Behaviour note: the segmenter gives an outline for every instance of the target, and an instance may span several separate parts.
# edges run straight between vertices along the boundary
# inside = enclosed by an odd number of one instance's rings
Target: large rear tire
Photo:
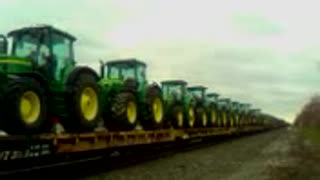
[[[206,127],[208,122],[207,115],[205,108],[202,106],[200,106],[196,108],[196,119],[195,126],[198,127]]]
[[[139,113],[144,116],[140,118],[142,119],[142,125],[144,129],[157,129],[162,127],[164,118],[164,112],[162,94],[160,90],[161,89],[156,86],[152,86],[147,89],[146,104],[145,108],[140,110],[144,111],[142,112],[144,113]]]
[[[215,108],[212,107],[209,111],[208,115],[209,119],[208,126],[213,127],[217,127],[218,125],[218,114]]]
[[[174,105],[171,110],[170,119],[172,127],[177,128],[183,128],[184,116],[182,107],[179,105]]]
[[[189,128],[193,128],[195,123],[195,114],[194,107],[193,105],[189,105],[186,110],[185,113],[185,127]]]
[[[228,127],[228,116],[226,111],[224,109],[221,113],[221,118],[222,116],[221,120],[222,118],[222,125],[220,126],[224,127]]]
[[[9,82],[7,88],[5,89],[3,98],[5,105],[2,109],[4,109],[5,118],[5,130],[10,134],[35,134],[45,130],[43,128],[46,122],[47,114],[47,104],[45,91],[43,87],[36,81],[32,79],[28,78],[18,78],[20,79],[15,79]]]
[[[137,103],[135,97],[132,93],[127,92],[123,92],[116,95],[112,102],[110,112],[111,118],[105,117],[105,122],[107,129],[114,130],[131,130],[135,128],[136,127],[138,118],[137,119],[138,112]]]
[[[90,131],[97,127],[100,120],[101,111],[99,99],[100,99],[99,95],[99,91],[96,79],[92,74],[84,72],[78,75],[75,80],[73,84],[68,86],[67,105],[70,109],[69,110],[71,117],[63,123],[70,129]]]

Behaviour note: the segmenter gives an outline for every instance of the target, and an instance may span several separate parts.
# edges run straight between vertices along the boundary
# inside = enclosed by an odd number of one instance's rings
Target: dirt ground
[[[176,179],[193,180],[209,180],[213,179],[218,180],[245,180],[250,179],[254,180],[293,179],[301,179],[306,180],[303,173],[298,173],[303,165],[298,161],[296,157],[292,157],[292,148],[296,149],[300,147],[292,146],[292,142],[296,139],[291,129],[282,129],[256,135],[244,137],[202,148],[189,151],[182,152],[162,158],[137,164],[135,165],[98,174],[91,176],[80,178],[84,180],[114,180],[144,179],[151,180],[172,180]],[[315,176],[312,175],[310,179],[318,177],[314,171]]]

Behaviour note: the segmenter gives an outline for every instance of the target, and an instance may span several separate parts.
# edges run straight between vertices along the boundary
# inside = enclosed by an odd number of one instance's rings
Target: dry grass
[[[320,96],[314,96],[303,108],[297,117],[296,117],[292,133],[290,135],[289,148],[288,152],[279,155],[277,159],[273,164],[269,165],[269,171],[271,179],[289,180],[307,180],[320,179],[320,168],[319,164],[320,160]]]

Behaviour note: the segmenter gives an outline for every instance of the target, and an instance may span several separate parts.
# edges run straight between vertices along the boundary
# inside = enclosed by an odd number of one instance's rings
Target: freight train
[[[190,86],[186,80],[174,79],[150,83],[146,75],[147,65],[143,62],[134,58],[128,59],[111,60],[106,62],[100,61],[100,73],[87,66],[78,66],[75,57],[74,44],[77,38],[68,33],[49,25],[42,25],[21,28],[9,32],[7,36],[0,35],[0,128],[5,136],[1,138],[0,143],[5,141],[18,142],[16,138],[24,140],[18,151],[14,148],[4,149],[4,145],[0,145],[0,159],[9,159],[13,157],[29,157],[22,152],[23,147],[34,147],[29,142],[46,142],[51,145],[40,145],[35,147],[55,147],[55,152],[87,151],[93,149],[105,148],[114,145],[121,146],[139,143],[148,143],[171,140],[180,137],[190,136],[193,134],[204,135],[249,129],[268,129],[283,126],[284,121],[253,108],[248,104],[238,102],[225,98],[214,92],[207,92],[207,87],[200,85]],[[20,154],[12,155],[13,152],[20,152]]]

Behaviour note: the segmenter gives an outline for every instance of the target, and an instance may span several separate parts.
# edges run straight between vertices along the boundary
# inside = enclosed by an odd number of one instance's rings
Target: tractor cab
[[[228,98],[220,98],[218,104],[218,108],[220,112],[221,116],[221,122],[223,126],[228,126],[230,118],[229,119],[230,112],[229,114],[231,100]]]
[[[209,104],[210,103],[217,103],[218,101],[219,94],[215,93],[208,93],[206,96],[206,98]]]
[[[260,109],[251,109],[249,113],[250,114],[250,118],[249,123],[251,125],[256,125],[258,123],[259,119],[259,118],[261,111]]]
[[[241,113],[241,117],[240,121],[241,121],[240,123],[244,125],[248,124],[249,115],[251,104],[247,103],[242,103],[244,104],[240,104]]]
[[[236,113],[238,113],[240,109],[239,108],[239,103],[235,101],[234,101],[232,102],[231,103],[231,110]]]
[[[7,53],[7,46],[8,42],[7,44],[7,39],[4,35],[0,35],[0,56],[5,56]]]
[[[110,61],[106,63],[102,63],[101,66],[101,74],[102,78],[104,78],[118,80],[124,81],[128,79],[133,79],[137,81],[137,82],[144,83],[146,80],[146,64],[135,59],[129,59],[127,60],[120,60]]]
[[[191,86],[193,87],[189,87],[187,88],[188,92],[189,92],[193,95],[195,99],[200,101],[204,102],[206,99],[205,95],[206,91],[207,88],[203,86]]]
[[[219,100],[218,104],[220,108],[221,109],[222,109],[226,111],[229,111],[230,107],[230,104],[231,102],[229,98],[223,98],[219,99]]]
[[[18,73],[22,69],[16,66],[20,65],[28,65],[30,70],[38,70],[51,78],[51,79],[59,81],[63,80],[68,73],[67,71],[72,69],[75,66],[73,44],[76,38],[67,33],[54,28],[54,27],[45,25],[45,26],[26,27],[9,32],[7,38],[0,36],[0,53],[8,55],[5,57],[1,57],[0,64],[7,63],[7,73]],[[0,70],[4,70],[1,67]],[[10,42],[10,45],[7,43]]]
[[[180,101],[183,100],[185,94],[187,83],[186,81],[180,80],[166,80],[168,81],[163,81],[161,82],[163,94],[163,98],[167,101],[171,101],[169,102],[176,100]]]

